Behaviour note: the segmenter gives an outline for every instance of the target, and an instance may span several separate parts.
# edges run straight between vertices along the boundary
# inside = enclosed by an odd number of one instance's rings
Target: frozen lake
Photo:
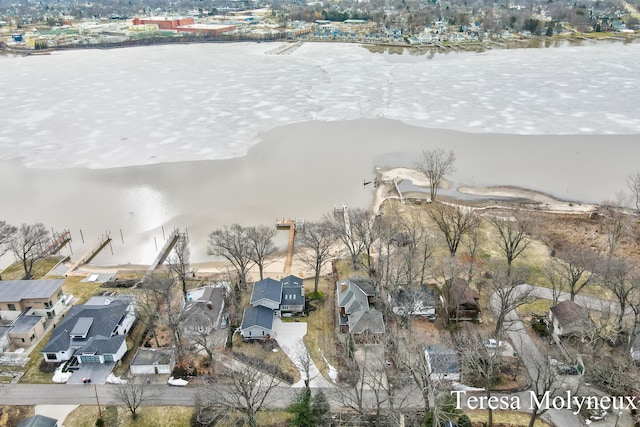
[[[51,55],[26,57],[0,57],[0,118],[0,159],[23,158],[27,166],[48,168],[73,167],[106,168],[167,162],[239,157],[260,140],[257,134],[282,125],[314,120],[329,121],[369,118],[386,118],[425,128],[440,128],[479,133],[542,134],[640,134],[638,63],[640,44],[602,43],[587,46],[541,49],[495,50],[482,53],[453,53],[428,56],[377,54],[355,44],[305,43],[291,55],[265,55],[276,43],[245,43],[241,44],[208,44],[55,52]]]
[[[361,183],[372,178],[375,165],[411,165],[423,149],[437,147],[451,148],[457,153],[455,185],[516,185],[544,191],[562,198],[600,203],[625,187],[625,176],[640,166],[640,78],[637,73],[640,44],[607,43],[569,48],[507,50],[427,56],[374,54],[356,45],[307,43],[288,56],[265,55],[275,44],[211,44],[58,52],[46,56],[0,57],[0,143],[0,218],[14,224],[41,222],[57,230],[71,228],[75,257],[107,229],[114,235],[113,256],[108,250],[95,260],[95,264],[151,263],[162,243],[163,229],[189,228],[193,261],[207,261],[207,233],[230,223],[272,225],[277,217],[303,217],[314,221],[340,203],[365,207],[371,199],[371,189]],[[87,243],[81,244],[80,229]]]

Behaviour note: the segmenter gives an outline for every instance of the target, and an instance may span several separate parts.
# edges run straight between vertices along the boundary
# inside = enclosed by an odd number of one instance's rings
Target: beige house
[[[63,296],[62,285],[65,280],[11,280],[7,281],[0,281],[0,320],[7,320],[12,321],[18,318],[23,311],[30,307],[32,314],[44,317],[46,319],[53,319],[58,314],[63,312],[66,306]]]
[[[46,325],[46,321],[42,316],[36,315],[24,314],[13,321],[10,326],[9,337],[11,342],[12,348],[28,348],[39,340],[44,336]]]

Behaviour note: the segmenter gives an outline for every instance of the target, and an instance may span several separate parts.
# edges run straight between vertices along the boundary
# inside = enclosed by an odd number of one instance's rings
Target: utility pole
[[[97,405],[98,406],[99,418],[102,418],[102,413],[101,408],[98,397],[97,388],[95,382],[94,385],[94,389]]]

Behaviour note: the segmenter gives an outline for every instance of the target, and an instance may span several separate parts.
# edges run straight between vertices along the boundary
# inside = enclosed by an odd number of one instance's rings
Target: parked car
[[[489,349],[495,349],[503,346],[503,342],[502,341],[498,341],[494,339],[488,339],[484,341],[484,346]]]
[[[572,366],[564,365],[560,365],[557,369],[558,374],[563,375],[579,375],[579,373],[578,369]]]

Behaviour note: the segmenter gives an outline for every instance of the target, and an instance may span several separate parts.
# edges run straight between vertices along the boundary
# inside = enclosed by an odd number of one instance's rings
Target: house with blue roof
[[[89,300],[86,304],[72,307],[66,316],[54,329],[48,342],[43,348],[41,352],[44,356],[46,362],[61,362],[75,358],[78,363],[94,363],[117,362],[123,357],[127,350],[126,337],[135,320],[134,301],[134,296],[119,296],[115,298],[101,297],[95,297]]]

